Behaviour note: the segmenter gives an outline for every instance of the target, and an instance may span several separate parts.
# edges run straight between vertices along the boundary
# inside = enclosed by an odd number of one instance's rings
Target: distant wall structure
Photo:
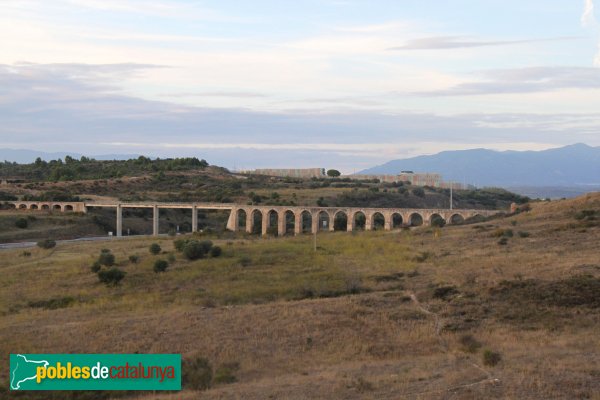
[[[440,173],[417,173],[410,171],[403,171],[396,175],[348,175],[343,177],[358,180],[377,179],[382,182],[390,183],[407,182],[414,186],[425,186],[441,188],[451,188],[459,190],[474,189],[474,186],[465,184],[458,182],[444,181]]]
[[[306,168],[304,169],[256,169],[252,171],[245,171],[244,173],[250,174],[254,174],[270,176],[283,177],[287,177],[308,179],[313,178],[321,178],[326,177],[325,168]]]

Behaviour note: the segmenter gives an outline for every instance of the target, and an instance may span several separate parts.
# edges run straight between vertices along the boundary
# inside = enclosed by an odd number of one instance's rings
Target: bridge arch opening
[[[391,217],[391,228],[394,229],[398,229],[402,227],[403,221],[401,214],[397,213],[393,213]]]
[[[64,209],[66,212],[70,212],[73,211],[74,207],[71,205],[66,205],[64,208]]]
[[[335,214],[334,219],[334,231],[345,231],[347,230],[348,222],[348,215],[343,211],[339,211]]]
[[[278,234],[278,225],[279,219],[280,217],[278,212],[274,210],[269,210],[267,213],[267,219],[266,217],[267,227],[267,234],[277,236]]]
[[[13,210],[17,208],[17,206],[15,204],[11,203],[5,203],[6,208],[10,210]]]
[[[445,226],[446,222],[445,219],[439,214],[435,213],[431,215],[430,220],[430,225],[434,227],[441,227]]]
[[[385,218],[383,214],[379,212],[375,212],[371,217],[371,226],[373,230],[383,230],[385,226]]]
[[[52,208],[52,210],[57,211],[61,211],[62,209],[61,205],[57,204],[55,204]]]
[[[409,218],[409,222],[408,222],[410,226],[422,226],[424,222],[424,220],[421,214],[417,213],[412,213]]]
[[[285,234],[292,234],[293,236],[295,229],[295,216],[294,212],[290,210],[286,210],[284,213],[285,227]]]
[[[22,210],[26,210],[27,209],[27,205],[25,204],[19,204],[18,209]]]
[[[301,224],[301,228],[300,232],[302,233],[306,233],[306,232],[310,233],[312,229],[312,215],[309,211],[305,210],[301,212],[301,216],[300,220]]]
[[[465,221],[464,217],[460,214],[453,214],[450,218],[450,224],[455,225],[460,225],[464,223]]]
[[[322,211],[318,213],[318,230],[321,231],[328,231],[331,223],[329,214],[325,211]]]
[[[48,211],[50,208],[51,207],[47,204],[43,204],[41,207],[42,210]]]
[[[357,211],[359,212],[354,213],[353,218],[354,226],[354,230],[365,230],[366,222],[366,218],[365,214],[361,211]]]
[[[247,217],[247,212],[243,209],[239,209],[235,212],[237,212],[237,220],[238,230],[246,231]]]
[[[38,205],[36,204],[31,204],[30,206],[30,210],[38,210]]]
[[[253,210],[251,214],[252,220],[252,233],[257,234],[261,234],[262,230],[263,219],[263,214],[260,210],[256,209],[254,210]]]

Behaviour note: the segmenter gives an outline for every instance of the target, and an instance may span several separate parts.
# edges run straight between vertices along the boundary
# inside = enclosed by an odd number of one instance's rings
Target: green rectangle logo
[[[10,354],[10,390],[181,390],[181,355],[177,354]]]

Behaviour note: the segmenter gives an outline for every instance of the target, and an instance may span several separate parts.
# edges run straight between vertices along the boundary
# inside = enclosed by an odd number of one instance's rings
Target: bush
[[[473,336],[469,334],[465,334],[460,337],[459,341],[462,347],[463,351],[471,353],[476,353],[479,349],[481,347],[481,343],[474,338]]]
[[[500,353],[492,351],[488,349],[486,349],[483,354],[483,361],[484,365],[489,366],[494,366],[498,364],[501,360],[501,356]]]
[[[182,252],[185,246],[189,241],[189,239],[178,239],[173,241],[174,245],[174,246],[177,251]]]
[[[100,262],[99,261],[95,261],[90,268],[91,272],[96,273],[97,273],[101,270],[101,266],[102,266]]]
[[[154,264],[153,269],[155,273],[164,272],[165,272],[169,265],[169,263],[165,260],[157,260]]]
[[[129,259],[130,263],[135,264],[137,264],[139,261],[139,256],[137,255],[130,255],[128,259]]]
[[[196,241],[198,240],[188,240],[186,244],[184,245],[183,249],[183,253],[186,258],[190,260],[195,260],[203,257],[211,251],[213,244],[210,240]]]
[[[252,261],[250,257],[246,256],[244,256],[240,258],[239,261],[242,267],[246,267],[250,265],[251,265]]]
[[[109,266],[109,267],[114,265],[115,263],[115,256],[109,251],[111,250],[104,251],[107,249],[103,249],[99,257],[98,262],[102,265]]]
[[[508,242],[508,238],[504,237],[502,237],[497,243],[500,245],[507,245]]]
[[[159,244],[155,243],[154,243],[150,245],[149,248],[150,253],[154,255],[158,255],[161,251],[162,250]]]
[[[442,286],[436,288],[433,293],[433,298],[436,298],[445,300],[454,295],[459,294],[459,291],[457,290],[455,286]]]
[[[198,390],[205,390],[210,388],[213,375],[212,367],[207,359],[201,357],[191,360],[183,360],[182,365],[182,385],[185,389]]]
[[[100,282],[104,283],[108,286],[117,286],[124,277],[127,274],[123,271],[115,267],[106,270],[102,270],[98,272],[98,277]]]
[[[519,231],[518,234],[518,236],[522,238],[526,238],[530,236],[530,233],[525,231]]]
[[[211,257],[218,257],[222,254],[222,250],[221,247],[217,246],[215,246],[211,248],[210,253]]]
[[[227,384],[236,382],[237,380],[235,373],[240,368],[239,363],[235,362],[236,363],[227,363],[222,365],[216,369],[214,378],[214,382],[218,384],[221,383]]]
[[[44,249],[50,249],[55,247],[56,246],[56,242],[54,240],[50,239],[47,239],[37,242],[37,246]]]
[[[416,188],[412,189],[412,194],[418,197],[424,198],[423,197],[425,196],[425,192],[423,188],[417,187],[419,188]]]
[[[21,229],[25,229],[28,227],[28,223],[27,219],[23,218],[20,218],[15,221],[15,225],[16,227]]]

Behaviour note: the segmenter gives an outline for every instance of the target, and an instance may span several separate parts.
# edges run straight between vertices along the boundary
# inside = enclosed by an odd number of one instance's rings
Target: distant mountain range
[[[46,152],[22,149],[14,149],[0,148],[0,162],[7,161],[21,163],[31,163],[38,157],[46,161],[60,159],[64,159],[67,155],[78,159],[82,157],[82,154],[69,152]],[[95,155],[91,156],[87,155],[85,156],[99,160],[123,160],[140,157],[136,154],[106,154],[104,155]]]
[[[470,183],[479,186],[496,186],[532,192],[531,188],[574,188],[574,192],[580,193],[600,189],[600,147],[593,147],[583,144],[575,144],[559,148],[540,151],[497,151],[485,149],[478,149],[442,152],[434,155],[395,160],[360,172],[357,174],[396,174],[402,171],[409,170],[416,172],[436,172],[442,174],[444,180]]]

